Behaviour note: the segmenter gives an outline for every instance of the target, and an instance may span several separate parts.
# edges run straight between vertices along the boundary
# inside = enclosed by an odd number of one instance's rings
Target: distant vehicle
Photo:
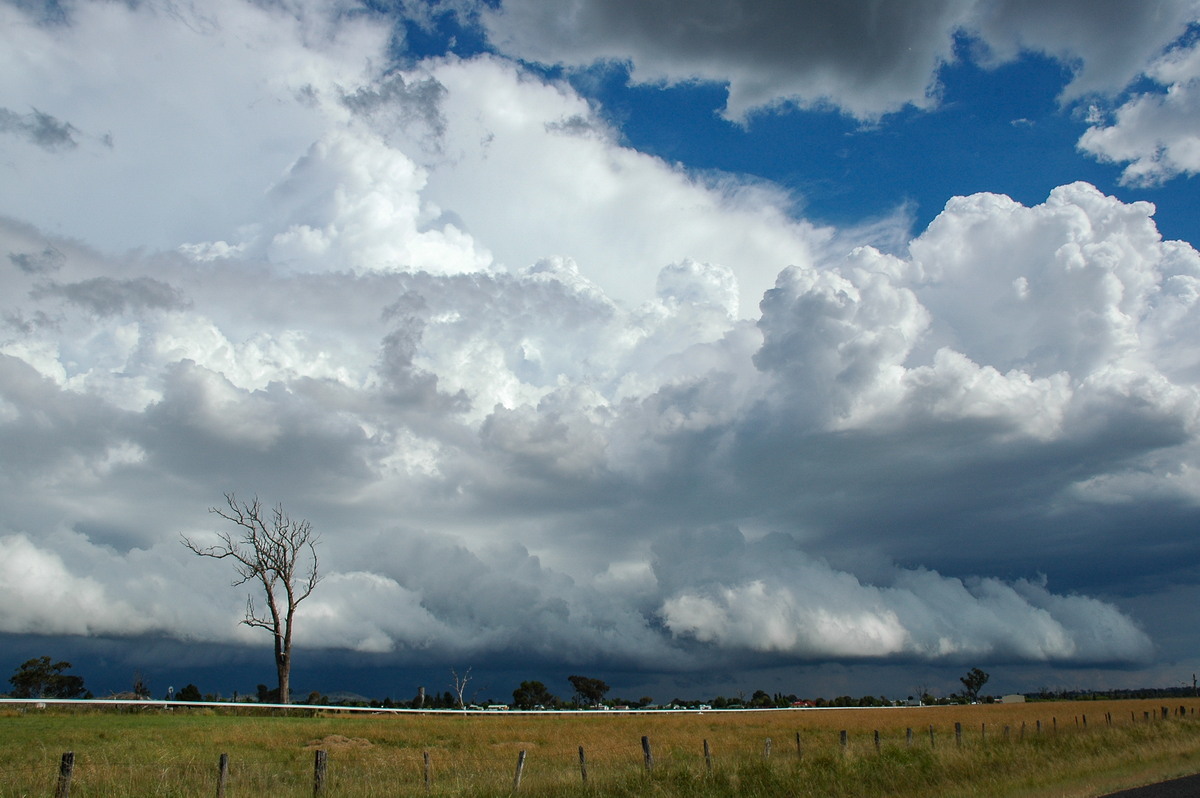
[[[506,704],[489,704],[486,709],[489,711],[505,711],[509,710],[509,706]]]

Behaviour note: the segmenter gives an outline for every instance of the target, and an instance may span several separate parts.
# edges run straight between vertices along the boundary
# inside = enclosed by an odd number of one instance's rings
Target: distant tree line
[[[989,675],[976,667],[961,679],[966,690],[939,699],[920,687],[918,696],[894,701],[883,695],[820,697],[804,700],[793,694],[756,690],[748,697],[741,693],[733,697],[719,695],[705,700],[677,698],[657,704],[650,695],[637,698],[607,697],[611,687],[601,679],[579,675],[566,678],[573,692],[566,698],[560,698],[541,680],[525,680],[513,691],[511,703],[463,695],[467,680],[454,673],[453,689],[426,693],[423,688],[410,700],[331,697],[314,690],[308,693],[303,702],[312,705],[448,710],[503,704],[522,710],[575,709],[593,707],[641,709],[654,708],[760,709],[799,706],[826,707],[881,707],[907,703],[940,704],[962,704],[975,700],[991,704],[995,697],[978,695]],[[82,677],[68,672],[72,663],[43,656],[24,661],[9,679],[11,698],[93,698]],[[1096,700],[1187,697],[1197,695],[1195,686],[1183,685],[1179,687],[1095,690],[1045,689],[1024,694],[1027,700]],[[235,693],[228,700],[219,694],[204,693],[192,682],[177,691],[170,687],[162,698],[183,701],[218,701],[280,703],[280,690],[260,683],[253,695]],[[124,696],[147,699],[152,697],[147,679],[138,670],[133,677],[134,690]]]

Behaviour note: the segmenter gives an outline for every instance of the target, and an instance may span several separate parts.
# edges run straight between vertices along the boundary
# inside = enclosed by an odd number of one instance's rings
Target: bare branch
[[[307,520],[292,520],[285,512],[282,504],[275,505],[267,515],[257,495],[251,502],[239,502],[233,492],[224,495],[226,506],[210,508],[210,512],[237,526],[241,532],[236,538],[228,532],[218,533],[218,544],[201,546],[185,535],[181,535],[181,543],[198,556],[232,560],[238,579],[232,583],[236,586],[252,580],[260,582],[266,602],[265,612],[261,614],[255,610],[252,596],[248,596],[246,612],[242,623],[253,628],[267,629],[273,634],[281,702],[287,703],[294,615],[298,604],[310,595],[321,580],[316,546],[320,541]]]

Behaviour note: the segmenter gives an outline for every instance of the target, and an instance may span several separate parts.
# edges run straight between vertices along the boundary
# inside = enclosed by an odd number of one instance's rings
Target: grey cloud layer
[[[675,83],[702,80],[729,83],[728,115],[740,119],[753,110],[785,102],[809,106],[827,103],[861,118],[873,118],[909,104],[924,108],[936,102],[938,67],[956,59],[955,36],[962,31],[979,38],[984,50],[973,56],[988,64],[1010,60],[1026,49],[1060,58],[1077,70],[1068,95],[1120,90],[1185,29],[1198,10],[1191,0],[1145,5],[1110,0],[1105,2],[997,0],[964,3],[941,0],[888,3],[860,0],[836,3],[765,0],[698,4],[685,1],[647,3],[618,0],[580,0],[550,5],[531,0],[509,0],[483,16],[493,43],[506,52],[538,62],[585,66],[601,60],[630,61],[635,81]]]
[[[81,4],[70,27],[35,27],[11,4],[0,9],[56,70],[52,91],[88,129],[108,129],[105,108],[90,103],[93,72],[62,66],[89,55],[94,30],[126,29],[131,50],[169,41],[180,65],[209,62],[233,29],[261,44],[239,50],[190,110],[197,118],[240,120],[245,141],[202,151],[207,125],[187,137],[174,120],[149,126],[194,146],[206,168],[142,154],[171,192],[122,190],[121,241],[187,197],[231,196],[239,213],[201,201],[169,249],[111,255],[70,238],[91,223],[84,197],[105,196],[126,152],[17,163],[0,196],[11,217],[0,225],[0,343],[0,633],[174,635],[197,641],[255,641],[237,622],[245,605],[219,566],[194,561],[176,538],[214,530],[207,508],[229,489],[284,503],[323,533],[328,578],[305,607],[302,644],[384,655],[394,660],[526,653],[551,663],[610,663],[662,671],[835,659],[1139,663],[1153,645],[1119,603],[1195,559],[1196,508],[1199,255],[1189,244],[1160,240],[1149,204],[1124,204],[1083,183],[1060,187],[1034,208],[991,193],[953,199],[901,258],[869,247],[839,249],[833,233],[788,217],[782,192],[725,178],[700,178],[624,147],[582,98],[494,56],[439,59],[383,76],[387,31],[315,7],[295,18],[231,0],[214,5],[209,25],[183,25],[156,5]],[[51,212],[18,199],[67,158],[76,190]],[[177,81],[141,84],[111,102],[151,109],[177,94]],[[283,151],[273,172],[258,153]]]

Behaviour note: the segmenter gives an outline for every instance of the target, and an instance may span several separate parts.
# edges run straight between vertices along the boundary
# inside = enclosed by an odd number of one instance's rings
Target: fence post
[[[935,733],[933,724],[929,724],[929,732],[930,746],[932,750],[935,746]]]
[[[1042,722],[1040,718],[1036,722],[1036,733],[1040,736],[1042,732]]]
[[[584,748],[581,744],[578,749],[582,783],[586,785],[587,781],[587,770],[585,752]]]
[[[59,775],[55,794],[55,798],[68,798],[69,796],[74,764],[74,751],[64,752],[61,758]]]
[[[803,749],[801,735],[798,730],[796,733],[796,746],[798,760],[803,758]]]
[[[219,758],[219,764],[216,794],[218,798],[225,798],[229,766],[229,757],[227,753],[222,753]]]
[[[847,751],[848,745],[848,732],[845,730],[841,730],[840,735],[840,740],[841,750],[844,755]]]
[[[1005,742],[1008,742],[1010,739],[1011,729],[1010,725],[1005,724],[1004,729],[1004,733],[1003,731]]]
[[[316,750],[314,759],[313,795],[318,796],[324,791],[327,762],[327,752],[323,750]]]
[[[648,736],[642,736],[641,741],[643,750],[645,767],[647,773],[651,773],[653,769],[653,757],[650,742]]]
[[[1088,727],[1087,715],[1086,714],[1082,714],[1082,726],[1085,731]]]
[[[981,741],[986,743],[986,723],[981,723]]]
[[[911,748],[913,743],[913,729],[909,726],[906,730],[906,746]]]
[[[880,731],[874,730],[874,743],[877,754],[881,751]]]
[[[429,751],[423,751],[424,775],[424,781],[425,789],[427,793],[431,791],[432,785],[431,759]]]
[[[706,772],[710,775],[712,774],[712,759],[710,746],[708,740],[704,738],[703,743],[703,750],[706,768]]]
[[[519,752],[513,786],[513,793],[519,791],[522,775],[527,753],[525,749]]]
[[[956,746],[961,747],[962,743],[962,728],[960,722],[955,722],[955,732]]]

